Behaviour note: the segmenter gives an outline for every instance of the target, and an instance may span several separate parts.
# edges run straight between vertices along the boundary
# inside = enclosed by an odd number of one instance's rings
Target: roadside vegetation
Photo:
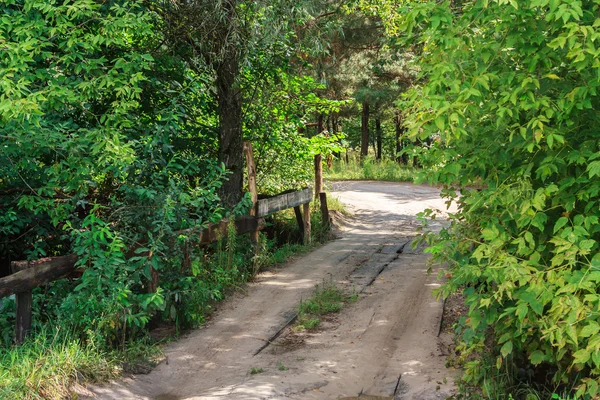
[[[60,400],[73,397],[73,390],[76,385],[92,382],[103,382],[119,376],[123,371],[132,372],[148,371],[162,360],[162,353],[157,345],[147,340],[139,340],[128,343],[125,349],[113,349],[107,350],[93,342],[94,337],[90,332],[90,340],[82,341],[70,332],[65,331],[53,326],[47,326],[32,339],[25,342],[22,346],[6,351],[0,351],[0,399],[52,399]]]
[[[446,264],[447,282],[438,294],[463,293],[469,311],[458,325],[460,359],[464,372],[465,394],[475,393],[486,399],[596,399],[600,394],[600,316],[598,312],[600,280],[600,214],[598,206],[600,199],[600,117],[598,45],[600,5],[596,2],[561,0],[525,0],[387,2],[364,0],[364,7],[375,10],[398,45],[413,49],[420,71],[418,83],[409,89],[399,104],[404,104],[408,135],[416,140],[431,139],[419,181],[445,186],[444,195],[460,206],[449,227],[427,237],[434,259]]]
[[[258,253],[254,255],[252,246],[247,237],[232,234],[201,253],[197,262],[203,261],[205,267],[210,266],[211,270],[188,280],[188,285],[178,292],[187,296],[181,301],[194,301],[178,313],[177,308],[170,308],[168,318],[149,324],[148,328],[163,327],[170,333],[160,338],[153,338],[150,332],[140,333],[134,338],[121,342],[116,347],[108,347],[103,343],[98,343],[98,333],[86,331],[83,337],[57,323],[48,322],[39,328],[32,337],[19,347],[0,349],[0,399],[63,399],[72,396],[75,385],[93,382],[103,382],[119,376],[124,372],[131,373],[147,372],[162,360],[161,343],[175,339],[180,331],[202,325],[218,302],[237,289],[262,270],[285,262],[292,256],[303,254],[329,239],[330,232],[317,212],[311,213],[312,233],[312,244],[302,244],[293,212],[288,210],[269,218],[264,233],[260,234]],[[339,201],[331,204],[331,211],[346,212]],[[8,336],[14,328],[14,323],[1,326]],[[6,320],[10,320],[12,309],[7,307]],[[41,293],[35,299],[40,302],[45,299]]]
[[[360,117],[351,110],[342,118],[341,109],[354,101],[322,83],[322,72],[329,61],[330,39],[339,42],[344,53],[350,49],[339,29],[352,29],[365,23],[358,8],[352,18],[341,12],[318,17],[329,12],[329,4],[224,1],[76,1],[12,0],[0,4],[0,180],[0,281],[11,273],[11,261],[78,256],[71,275],[40,284],[33,290],[32,329],[22,346],[15,344],[15,295],[0,297],[0,389],[2,398],[64,398],[75,382],[106,379],[119,373],[125,363],[133,365],[155,353],[151,331],[170,326],[173,334],[202,325],[216,303],[264,268],[306,250],[294,235],[297,225],[288,213],[269,220],[257,252],[247,235],[236,235],[231,224],[227,236],[210,245],[200,243],[199,234],[210,224],[249,215],[251,204],[242,142],[253,144],[257,191],[265,196],[313,185],[316,154],[326,158],[345,145],[340,119]],[[326,239],[327,231],[316,208],[312,213],[313,243]]]

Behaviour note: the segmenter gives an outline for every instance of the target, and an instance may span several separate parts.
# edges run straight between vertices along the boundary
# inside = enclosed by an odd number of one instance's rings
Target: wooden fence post
[[[252,202],[252,207],[250,211],[250,216],[256,216],[256,206],[258,199],[258,195],[256,183],[256,175],[255,164],[253,154],[253,148],[251,143],[247,141],[243,141],[243,150],[245,154],[247,166],[248,176],[248,189],[251,194]],[[253,243],[257,244],[259,236],[259,231],[257,230],[250,233],[250,237]]]
[[[320,192],[319,194],[321,211],[322,215],[322,220],[324,224],[328,227],[330,224],[330,220],[328,207],[326,193],[324,192]]]
[[[323,179],[322,158],[322,154],[318,154],[314,156],[315,179],[315,194],[314,192],[315,199],[318,198],[320,192],[322,192],[323,188]]]
[[[310,244],[311,242],[311,231],[310,210],[310,203],[308,202],[304,204],[303,203],[303,208],[304,216],[303,214],[304,221],[304,225],[303,240],[304,244]]]
[[[21,345],[31,330],[32,318],[32,291],[20,292],[16,293],[16,310],[15,333],[15,341],[17,345]],[[17,261],[11,263],[12,274],[29,268],[29,263],[26,261]]]
[[[300,236],[303,242],[304,236],[304,224],[302,214],[300,208],[300,206],[295,206],[294,209],[296,220],[299,228]]]

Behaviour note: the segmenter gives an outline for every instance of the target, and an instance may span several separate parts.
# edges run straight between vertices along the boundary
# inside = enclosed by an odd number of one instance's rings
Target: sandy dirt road
[[[439,286],[435,271],[427,275],[426,256],[412,249],[409,243],[419,225],[414,215],[427,208],[447,209],[437,189],[425,186],[382,182],[341,182],[333,185],[333,195],[345,202],[354,215],[345,225],[341,237],[290,263],[278,270],[264,273],[248,287],[247,293],[237,295],[222,304],[211,322],[165,349],[167,359],[148,375],[137,375],[106,386],[89,388],[95,397],[101,399],[150,399],[154,400],[209,399],[257,400],[262,399],[445,399],[452,391],[454,373],[444,367],[446,358],[441,354],[438,334],[443,306],[431,296],[431,290]],[[294,317],[299,301],[310,296],[315,286],[326,280],[360,293],[358,301],[345,307],[340,313],[326,319],[317,332],[298,333],[284,326]],[[250,375],[251,368],[264,369],[263,373]]]

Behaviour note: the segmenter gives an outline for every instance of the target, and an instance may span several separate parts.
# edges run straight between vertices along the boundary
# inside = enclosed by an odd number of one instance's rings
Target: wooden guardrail
[[[296,219],[304,244],[309,244],[311,240],[310,204],[312,200],[312,188],[305,188],[299,191],[287,191],[275,196],[270,197],[258,200],[256,207],[256,214],[259,216],[266,216],[288,208],[294,208]],[[301,213],[300,206],[304,206]]]
[[[31,328],[32,302],[32,290],[37,287],[53,281],[71,276],[76,272],[78,255],[71,255],[45,258],[31,261],[11,261],[12,274],[0,279],[0,298],[16,294],[16,314],[15,339],[17,344],[21,344]],[[262,211],[257,216],[244,216],[236,218],[235,223],[237,234],[256,234],[265,226],[263,217],[288,208],[304,205],[305,218],[301,228],[305,242],[310,241],[310,213],[309,204],[312,199],[312,190],[308,188],[301,191],[286,193],[258,201],[257,205]],[[229,220],[225,219],[218,223],[212,224],[198,233],[197,244],[202,245],[209,244],[227,236]],[[158,276],[157,271],[152,271],[153,279],[151,286],[156,291]],[[140,248],[141,243],[128,251],[128,256],[133,256],[135,248]],[[192,230],[177,231],[178,234],[193,234]]]
[[[304,188],[303,190],[284,193],[269,198],[257,200],[257,216],[260,217],[266,216],[285,209],[295,207],[309,203],[312,201],[313,192],[311,188]]]
[[[37,287],[53,281],[68,277],[78,278],[84,270],[77,271],[78,255],[71,254],[64,256],[46,258],[30,261],[11,261],[11,268],[12,274],[0,279],[0,298],[16,294],[16,313],[15,340],[17,344],[21,344],[31,328],[32,304],[32,290]],[[250,233],[251,238],[255,243],[258,239],[258,232],[265,226],[264,217],[289,208],[294,208],[297,221],[304,243],[310,243],[311,232],[310,213],[310,203],[313,198],[312,188],[305,188],[299,191],[289,191],[273,196],[259,200],[256,188],[256,178],[251,144],[245,142],[244,147],[248,168],[248,185],[251,193],[254,206],[251,210],[249,216],[236,217],[235,222],[236,230],[238,234]],[[227,236],[229,220],[225,219],[217,223],[212,224],[196,233],[192,230],[185,230],[176,233],[184,234],[198,234],[196,242],[200,245],[209,244]],[[319,193],[324,222],[329,224],[329,218],[325,193]],[[151,269],[152,281],[149,285],[151,291],[156,291],[158,283],[158,272]],[[138,243],[128,250],[126,256],[131,257],[144,243]]]

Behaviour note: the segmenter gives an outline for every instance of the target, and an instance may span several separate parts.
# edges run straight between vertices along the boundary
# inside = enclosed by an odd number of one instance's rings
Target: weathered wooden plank
[[[257,215],[259,217],[263,217],[288,208],[292,208],[298,206],[308,203],[312,200],[312,188],[306,188],[300,191],[296,191],[289,193],[285,193],[265,199],[258,200]]]
[[[317,199],[323,188],[323,179],[322,154],[316,154],[314,157],[315,180],[315,199]]]
[[[33,261],[15,261],[11,262],[11,269],[16,272],[6,277],[0,279],[0,297],[8,296],[16,293],[29,292],[34,288],[48,282],[59,279],[68,275],[74,270],[77,259],[77,255],[69,255],[67,256],[49,258],[45,258]]]

